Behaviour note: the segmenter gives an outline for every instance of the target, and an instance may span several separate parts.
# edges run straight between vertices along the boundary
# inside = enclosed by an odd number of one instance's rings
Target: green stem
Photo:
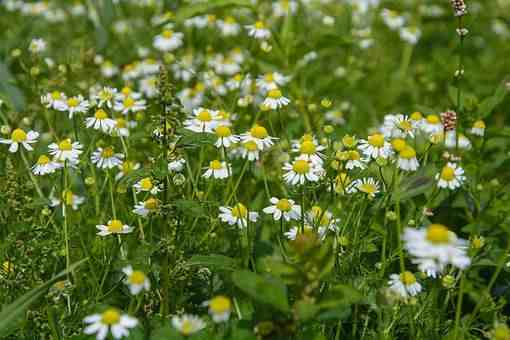
[[[229,204],[236,193],[244,174],[248,166],[250,160],[246,159],[238,179],[235,184],[233,189],[231,193],[226,201],[226,205],[228,205]]]
[[[464,287],[464,281],[465,277],[464,273],[461,272],[460,284],[457,303],[456,310],[455,322],[454,331],[454,339],[458,339],[457,334],[458,336],[458,331],[459,327],[461,314],[462,310],[463,293]]]
[[[47,201],[47,199],[40,188],[36,179],[31,170],[31,168],[26,157],[24,153],[24,151],[20,145],[20,151],[21,157],[23,161],[28,172],[30,178],[40,198],[44,200],[45,201]]]

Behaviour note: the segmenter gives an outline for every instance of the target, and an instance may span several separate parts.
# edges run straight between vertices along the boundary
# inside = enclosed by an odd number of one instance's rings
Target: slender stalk
[[[229,204],[236,193],[244,174],[247,168],[249,163],[249,159],[246,159],[238,179],[235,184],[233,189],[232,189],[231,193],[226,201],[227,206]]]
[[[461,274],[458,297],[456,309],[455,323],[454,330],[454,339],[458,339],[458,333],[462,308],[464,284],[465,275],[461,271]]]
[[[28,172],[30,178],[40,198],[46,201],[48,201],[46,197],[43,193],[36,179],[31,170],[31,168],[26,157],[24,153],[24,151],[20,145],[20,151],[21,157],[23,161]]]

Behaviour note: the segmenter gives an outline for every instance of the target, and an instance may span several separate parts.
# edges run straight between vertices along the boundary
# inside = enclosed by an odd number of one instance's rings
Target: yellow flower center
[[[132,171],[134,167],[134,163],[130,161],[124,161],[122,165],[122,171],[125,175],[126,174]]]
[[[405,131],[409,131],[413,129],[411,122],[407,120],[402,120],[399,124],[399,128]]]
[[[101,155],[102,158],[110,158],[114,155],[114,151],[112,147],[107,147],[103,149]]]
[[[406,146],[407,145],[405,141],[405,140],[398,138],[393,140],[392,139],[391,143],[394,149],[398,152],[402,151]]]
[[[430,124],[438,124],[440,123],[440,119],[439,116],[435,115],[428,115],[426,118],[427,122]]]
[[[146,277],[144,273],[140,271],[133,271],[131,275],[129,276],[128,280],[130,284],[136,285],[140,285],[144,284]]]
[[[54,100],[58,100],[62,98],[60,97],[62,97],[60,92],[56,91],[54,91],[51,94],[51,98]]]
[[[405,285],[411,285],[415,283],[416,283],[416,278],[414,274],[408,271],[403,272],[405,273],[400,274],[400,278],[401,282]]]
[[[345,147],[350,148],[354,147],[356,145],[356,141],[354,137],[349,135],[345,135],[342,139],[342,142]]]
[[[380,148],[384,146],[384,136],[381,134],[373,134],[368,137],[368,143],[373,146]]]
[[[128,97],[124,99],[123,104],[124,108],[132,108],[134,106],[135,102],[135,101],[132,97]]]
[[[243,218],[243,219],[247,217],[248,211],[246,207],[241,203],[237,203],[232,209],[232,216],[236,217],[237,218]]]
[[[310,168],[310,167],[309,163],[305,160],[296,160],[293,165],[293,171],[299,174],[305,174],[309,172]]]
[[[258,29],[263,29],[265,28],[265,24],[261,21],[257,21],[255,24],[255,28]]]
[[[444,166],[441,172],[440,178],[446,181],[450,181],[454,179],[455,177],[455,169],[449,166]]]
[[[72,144],[70,140],[68,139],[61,141],[58,146],[61,151],[68,151],[72,150]]]
[[[131,88],[126,86],[127,87],[123,87],[121,91],[122,94],[126,96],[130,95],[132,91]]]
[[[73,192],[69,190],[65,190],[62,194],[62,197],[66,205],[72,205],[73,201],[73,196],[74,196]]]
[[[274,77],[273,73],[268,73],[264,75],[264,78],[266,82],[270,83],[274,82]]]
[[[416,151],[410,146],[405,146],[399,153],[401,158],[408,159],[412,159],[416,157]]]
[[[257,125],[252,128],[251,127],[250,134],[254,137],[259,139],[263,139],[267,137],[268,137],[268,133],[266,129],[263,127],[259,125]]]
[[[376,194],[375,193],[377,190],[376,186],[374,184],[370,183],[364,183],[360,185],[359,188],[360,191],[370,195]]]
[[[410,115],[410,119],[416,121],[418,121],[422,119],[423,117],[422,113],[420,112],[414,112]]]
[[[268,92],[268,97],[274,99],[278,99],[282,97],[282,92],[278,89],[273,89]]]
[[[103,120],[107,118],[108,118],[108,116],[106,112],[104,110],[100,109],[95,112],[95,118],[99,120]]]
[[[45,155],[41,155],[38,159],[37,164],[40,165],[45,165],[49,163],[50,161],[50,159]]]
[[[121,316],[118,310],[111,308],[102,313],[101,317],[102,323],[108,325],[112,325],[117,324],[120,320]]]
[[[113,93],[111,91],[105,90],[101,90],[98,95],[100,99],[104,101],[108,101],[112,99],[113,97]]]
[[[143,178],[139,183],[141,188],[144,190],[148,191],[152,189],[153,188],[153,184],[151,179],[147,177],[148,178]]]
[[[76,107],[78,106],[80,102],[77,98],[73,97],[67,100],[67,105],[70,107]]]
[[[253,141],[248,141],[243,144],[245,149],[248,151],[252,151],[252,152],[257,150],[257,144]]]
[[[228,137],[232,135],[231,131],[229,127],[221,125],[222,126],[218,126],[215,130],[217,136],[222,138],[224,137]]]
[[[113,233],[119,233],[122,231],[123,225],[121,221],[116,219],[113,220],[109,222],[107,226],[109,231]]]
[[[24,130],[18,128],[14,130],[11,135],[11,138],[13,142],[19,143],[23,142],[27,140],[27,135]]]
[[[304,154],[310,155],[315,153],[316,152],[316,148],[315,144],[311,141],[307,141],[309,140],[302,142],[300,148],[300,152]]]
[[[277,202],[276,206],[278,210],[282,211],[287,212],[291,210],[291,205],[289,201],[290,200],[285,199],[281,199]]]
[[[426,239],[432,243],[437,244],[444,244],[449,242],[450,237],[450,233],[447,227],[441,224],[433,224],[429,225],[426,231]]]
[[[159,205],[159,201],[157,199],[153,198],[148,198],[144,203],[144,207],[149,210],[153,210],[157,209]]]
[[[214,313],[216,314],[220,314],[231,311],[231,303],[230,299],[224,296],[217,296],[210,300],[209,305],[210,310]]]
[[[474,123],[473,127],[479,129],[485,129],[486,127],[485,123],[481,120],[479,120]]]
[[[355,150],[352,150],[348,152],[348,156],[349,160],[360,160],[360,156],[359,152]]]
[[[181,333],[184,335],[190,335],[193,331],[193,325],[191,321],[187,320],[183,320],[181,328]]]
[[[231,16],[228,16],[225,18],[225,22],[229,24],[233,24],[236,23],[236,22],[235,18]]]
[[[197,117],[198,119],[199,120],[203,122],[208,122],[212,120],[212,117],[209,111],[205,110],[204,110],[200,112],[199,113]]]
[[[220,161],[218,160],[214,160],[210,162],[209,168],[213,170],[218,170],[222,169],[222,165]]]
[[[173,35],[173,31],[171,30],[165,30],[162,32],[162,36],[167,39],[170,39]]]
[[[127,121],[125,119],[121,118],[117,118],[116,121],[116,127],[119,128],[126,128],[127,126]]]

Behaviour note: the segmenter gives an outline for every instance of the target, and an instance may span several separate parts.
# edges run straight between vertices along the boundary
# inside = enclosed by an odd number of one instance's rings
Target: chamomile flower
[[[57,107],[57,110],[67,112],[68,114],[69,119],[72,119],[75,113],[83,113],[87,112],[90,106],[89,101],[84,99],[84,98],[81,94],[77,96],[71,97],[67,99],[67,100]]]
[[[290,77],[284,75],[278,72],[270,72],[257,77],[256,82],[257,87],[264,91],[269,91],[274,89],[278,89],[281,85],[282,86],[286,85],[289,81]]]
[[[314,206],[307,212],[306,217],[307,223],[313,226],[318,226],[323,228],[321,233],[325,233],[328,231],[339,232],[338,226],[339,228],[340,219],[334,217],[332,213],[328,210],[324,210],[319,206]]]
[[[248,140],[250,141],[242,142],[237,150],[232,150],[235,152],[240,154],[243,159],[247,159],[250,161],[258,160],[260,156],[260,151],[256,142],[252,140]]]
[[[427,115],[422,125],[422,127],[423,131],[430,135],[438,134],[443,132],[443,125],[439,116],[435,114],[429,114],[431,115]]]
[[[326,112],[324,118],[325,116],[326,121],[336,125],[342,125],[346,122],[344,113],[340,110],[331,110],[327,112]]]
[[[455,163],[448,162],[442,169],[440,173],[436,174],[437,186],[440,188],[454,190],[462,185],[466,179],[464,173],[464,169],[459,166]]]
[[[100,109],[104,106],[111,109],[112,107],[113,109],[114,101],[114,100],[117,94],[118,90],[115,88],[108,87],[104,87],[92,96],[92,99]]]
[[[293,0],[279,0],[277,1],[272,3],[273,15],[277,17],[281,17],[294,14],[297,10],[298,5],[297,1]]]
[[[358,150],[349,150],[342,152],[342,154],[346,155],[341,158],[346,161],[345,166],[346,169],[351,170],[356,169],[354,168],[362,169],[366,168],[367,164],[370,160],[367,158],[362,158]]]
[[[130,160],[123,160],[121,164],[117,165],[120,171],[116,174],[115,179],[118,180],[127,175],[131,173],[132,171],[137,170],[140,168],[140,163],[137,163]]]
[[[114,339],[120,339],[129,335],[129,329],[136,327],[138,324],[138,320],[126,314],[121,314],[121,312],[114,308],[110,308],[100,314],[95,314],[88,316],[83,320],[88,326],[84,329],[84,333],[90,335],[95,334],[97,340],[102,340],[106,339],[110,331]]]
[[[130,135],[129,128],[131,122],[128,122],[126,119],[122,118],[116,118],[110,132],[114,136],[127,137]]]
[[[40,155],[35,165],[32,166],[32,171],[34,175],[44,175],[53,173],[58,169],[62,167],[62,164],[58,162],[52,161],[49,157],[45,155]]]
[[[296,204],[294,200],[285,198],[279,199],[273,196],[270,200],[271,205],[263,209],[264,213],[273,215],[273,220],[281,220],[282,218],[286,221],[294,220],[298,220],[301,215],[301,209],[300,205]]]
[[[415,133],[414,132],[415,129],[412,123],[412,120],[407,116],[400,114],[394,115],[390,114],[385,116],[383,125],[380,130],[386,138],[404,138],[408,136],[414,138]]]
[[[183,33],[179,32],[175,32],[169,29],[165,29],[161,34],[155,36],[153,43],[153,47],[163,52],[167,52],[172,51],[182,46],[183,42]]]
[[[103,148],[99,146],[96,151],[92,153],[91,158],[92,163],[96,165],[99,169],[111,169],[118,166],[122,165],[122,160],[125,156],[121,153],[115,153],[113,147],[107,147]]]
[[[451,231],[445,226],[441,224],[431,224],[425,228],[418,229],[410,228],[406,228],[404,232],[403,239],[405,243],[405,247],[409,253],[413,258],[413,263],[417,264],[420,270],[424,272],[431,277],[435,277],[443,271],[447,265],[452,265],[460,269],[464,269],[470,265],[470,259],[467,255],[468,242],[457,237],[455,233]]]
[[[218,125],[219,115],[218,111],[201,108],[197,108],[199,109],[194,109],[192,115],[188,119],[184,121],[184,125],[186,129],[199,133],[213,133],[214,128]]]
[[[126,276],[125,282],[128,286],[131,294],[135,295],[139,294],[142,290],[150,291],[150,281],[146,275],[141,271],[137,270],[133,270],[132,266],[128,265],[121,270]]]
[[[248,31],[248,35],[255,38],[256,39],[260,40],[264,40],[268,39],[271,35],[271,30],[267,29],[265,23],[261,21],[258,21],[254,23],[256,24],[251,25],[247,25],[245,26]]]
[[[398,13],[398,12],[388,9],[384,8],[381,12],[381,16],[384,22],[391,30],[395,30],[399,29],[404,26],[405,22],[405,18]]]
[[[319,181],[321,173],[321,167],[307,160],[302,157],[299,157],[291,163],[285,163],[282,170],[286,173],[282,176],[286,182],[291,185],[303,185],[306,181],[315,182]]]
[[[292,241],[296,240],[297,236],[302,233],[307,234],[316,234],[321,241],[325,239],[327,231],[327,229],[323,227],[318,228],[316,233],[314,228],[310,225],[305,223],[304,228],[304,232],[301,227],[302,226],[295,226],[290,229],[286,232],[285,231],[284,235],[288,240]]]
[[[136,193],[145,192],[149,192],[154,195],[161,191],[159,187],[153,183],[153,180],[149,177],[145,177],[134,184],[133,186],[135,189]]]
[[[107,224],[105,225],[96,225],[96,227],[99,231],[96,235],[102,236],[106,236],[114,234],[126,234],[131,233],[134,229],[134,227],[130,227],[129,225],[122,223],[120,220],[116,219],[112,219],[114,220],[109,220]]]
[[[79,156],[82,152],[82,145],[78,142],[72,142],[71,139],[65,139],[57,143],[53,143],[48,146],[49,150],[49,153],[53,156],[56,161],[63,162],[68,161],[72,164],[76,164],[79,160]]]
[[[105,133],[110,133],[110,132],[115,125],[115,121],[113,119],[109,118],[107,113],[102,109],[98,109],[95,113],[93,117],[88,117],[85,119],[86,127],[88,128],[92,128],[96,130],[100,130]]]
[[[262,151],[267,149],[271,147],[274,143],[277,138],[269,136],[268,132],[267,132],[266,128],[260,125],[254,125],[249,131],[245,133],[240,136],[242,143],[253,142],[256,144],[258,150]]]
[[[249,221],[256,222],[258,217],[258,212],[249,211],[247,207],[241,203],[237,203],[234,207],[223,207],[223,206],[219,208],[220,212],[219,216],[220,220],[229,224],[230,225],[237,225],[241,230],[247,227]]]
[[[369,199],[373,199],[380,191],[379,187],[380,187],[379,183],[375,179],[371,177],[366,178],[358,179],[351,182],[347,188],[347,193],[353,193],[360,192],[366,194]]]
[[[407,145],[404,148],[399,151],[399,155],[397,164],[399,168],[405,171],[415,171],[419,168],[419,163],[416,157],[416,151],[411,146]]]
[[[206,325],[204,321],[200,317],[193,315],[186,314],[179,316],[173,316],[171,321],[174,328],[178,330],[181,334],[185,336],[189,336],[198,332],[203,329]]]
[[[412,26],[408,27],[404,27],[400,29],[399,33],[402,40],[412,45],[416,45],[418,42],[421,36],[421,31],[418,27]]]
[[[203,306],[209,306],[208,311],[212,318],[214,322],[218,323],[222,322],[226,322],[230,317],[232,306],[231,300],[225,296],[220,295],[216,296],[210,300],[204,302]]]
[[[232,16],[228,16],[223,20],[217,20],[217,25],[222,35],[226,37],[230,36],[234,36],[238,34],[239,34],[241,27],[237,22]]]
[[[62,199],[60,199],[54,196],[52,192],[50,195],[50,207],[56,207],[62,204],[63,201],[66,206],[71,206],[73,210],[78,210],[80,205],[82,205],[85,201],[85,197],[77,195],[70,190],[64,190],[61,195]]]
[[[268,90],[267,96],[264,100],[262,104],[265,107],[274,110],[276,110],[288,105],[290,103],[290,99],[287,98],[283,96],[282,92],[277,88],[276,88],[269,91]]]
[[[62,92],[57,91],[53,91],[53,92],[47,94],[43,96],[41,96],[41,103],[47,108],[51,108],[57,110],[61,110],[58,108],[62,108],[64,107],[67,100],[67,99],[66,95]]]
[[[232,133],[232,132],[229,126],[225,125],[218,125],[214,130],[215,135],[219,138],[217,140],[214,145],[218,148],[222,148],[223,147],[227,148],[236,143],[239,142],[240,138]]]
[[[47,45],[45,40],[41,38],[35,38],[30,41],[30,45],[28,45],[28,50],[31,52],[29,53],[37,54],[41,53],[45,51],[46,51]]]
[[[389,282],[388,282],[390,290],[400,296],[401,298],[406,299],[410,297],[415,296],[422,291],[422,287],[416,278],[414,274],[408,271],[403,272],[405,273],[397,274],[391,274]]]
[[[390,142],[386,141],[384,135],[379,133],[376,133],[368,136],[367,140],[361,139],[358,148],[364,155],[370,158],[376,159],[380,157],[386,159],[393,155],[393,151]]]
[[[446,147],[449,148],[457,148],[461,149],[468,150],[472,148],[471,142],[466,136],[462,134],[458,134],[458,141],[457,138],[457,134],[455,130],[450,130],[452,131],[447,131],[444,135],[444,142]]]
[[[131,112],[134,113],[145,110],[146,108],[146,101],[142,99],[136,99],[133,95],[129,95],[124,98],[125,99],[117,100],[114,105],[114,110],[121,113],[126,115]]]
[[[202,177],[207,178],[214,177],[212,178],[219,179],[224,179],[228,177],[231,172],[231,170],[230,166],[226,162],[222,162],[218,160],[214,160],[210,162],[210,163]]]
[[[22,128],[18,128],[13,130],[11,134],[11,138],[9,139],[0,138],[0,143],[9,145],[8,152],[14,153],[18,151],[20,145],[22,145],[28,152],[33,150],[32,144],[36,143],[39,136],[39,132],[33,131],[25,132]]]
[[[107,61],[102,62],[100,66],[100,70],[102,75],[106,78],[108,79],[113,77],[119,73],[119,68],[110,61],[109,60],[105,60]]]
[[[300,157],[313,163],[313,164],[322,165],[323,163],[324,154],[320,152],[325,150],[325,146],[319,144],[315,138],[312,135],[306,134],[298,141],[294,142],[293,146],[292,151],[293,152],[299,153]]]
[[[183,158],[178,158],[173,160],[168,163],[168,171],[171,172],[180,172],[183,170],[186,163],[186,160]]]
[[[136,213],[135,214],[143,217],[147,217],[149,214],[158,210],[160,203],[158,199],[151,197],[146,200],[141,202],[139,202],[134,206],[133,213]]]
[[[475,122],[470,130],[471,134],[478,136],[483,137],[485,133],[486,126],[483,120],[479,120]]]

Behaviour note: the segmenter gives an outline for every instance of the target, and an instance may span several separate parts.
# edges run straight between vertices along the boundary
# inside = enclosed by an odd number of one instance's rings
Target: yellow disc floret
[[[449,242],[450,238],[450,233],[447,227],[441,224],[432,224],[427,227],[426,233],[426,237],[429,242],[436,244],[444,244]]]

